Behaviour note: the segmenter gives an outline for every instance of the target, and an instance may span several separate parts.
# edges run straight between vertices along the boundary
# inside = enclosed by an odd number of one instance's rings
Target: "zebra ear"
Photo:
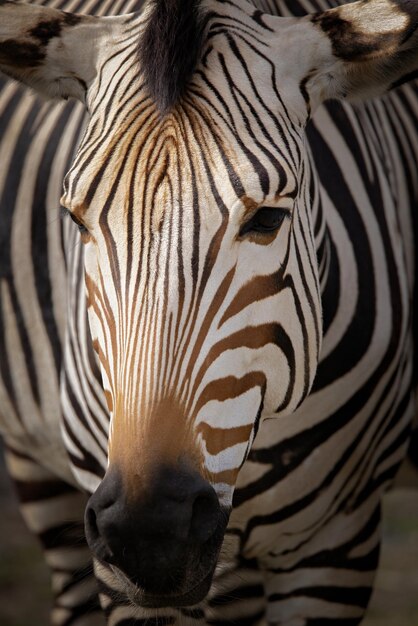
[[[335,98],[358,100],[379,95],[401,84],[418,76],[418,0],[363,0],[300,19],[308,26],[309,34],[305,40],[305,50],[309,58],[307,71],[301,82],[314,107],[326,99]]]
[[[0,0],[0,71],[12,78],[31,87],[49,98],[63,98],[74,97],[84,101],[86,91],[96,74],[97,54],[98,44],[109,18],[99,18],[77,15],[39,6]]]

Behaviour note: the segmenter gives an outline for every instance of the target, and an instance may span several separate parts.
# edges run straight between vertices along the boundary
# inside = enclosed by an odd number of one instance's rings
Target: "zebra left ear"
[[[309,27],[303,44],[307,57],[307,70],[300,83],[305,97],[309,97],[312,109],[325,100],[334,98],[354,100],[359,100],[376,96],[418,76],[418,0],[362,0],[300,19],[299,26]]]
[[[103,37],[107,35],[115,18],[99,18],[73,14],[45,7],[4,0],[0,0],[0,72],[31,87],[48,98],[63,98],[74,97],[84,101],[87,88],[96,75],[98,50]]]

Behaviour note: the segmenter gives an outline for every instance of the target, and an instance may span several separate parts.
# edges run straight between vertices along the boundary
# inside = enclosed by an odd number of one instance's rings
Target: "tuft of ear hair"
[[[149,14],[141,40],[139,48],[139,56],[146,86],[151,97],[162,115],[168,113],[177,103],[183,95],[195,69],[200,59],[204,28],[199,5],[199,0],[151,0]]]

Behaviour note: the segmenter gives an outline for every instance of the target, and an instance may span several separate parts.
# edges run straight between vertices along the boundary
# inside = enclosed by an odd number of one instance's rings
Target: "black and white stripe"
[[[47,537],[61,528],[60,503],[67,496],[71,507],[74,486],[91,493],[97,487],[108,465],[109,411],[112,416],[110,459],[130,472],[132,460],[125,447],[128,439],[137,455],[140,437],[159,438],[151,418],[170,401],[174,416],[186,414],[197,427],[203,451],[201,467],[232,511],[216,576],[207,600],[195,608],[147,610],[127,605],[124,584],[106,566],[95,564],[108,624],[216,624],[314,626],[359,624],[369,601],[379,553],[380,498],[405,455],[414,408],[413,313],[415,281],[414,242],[418,188],[418,97],[414,82],[367,103],[331,102],[318,108],[304,133],[303,124],[317,98],[307,75],[296,98],[272,80],[276,72],[266,41],[274,23],[258,11],[287,16],[319,12],[341,3],[324,1],[261,2],[249,4],[208,2],[202,59],[169,119],[162,117],[137,77],[138,39],[147,19],[134,15],[121,19],[123,35],[87,95],[91,118],[74,159],[85,121],[81,106],[44,103],[7,81],[0,95],[0,206],[0,401],[3,432],[24,504],[37,502]],[[272,242],[242,241],[243,256],[231,252],[232,232],[247,207],[278,206],[277,192],[292,216],[284,221],[275,241],[277,256],[267,257]],[[54,617],[56,624],[77,624],[86,605],[96,608],[94,597],[71,571],[63,586],[74,588],[75,606]],[[72,222],[57,219],[61,183],[72,162],[66,182],[66,203],[82,226],[83,245]],[[61,2],[53,7],[98,15],[98,3]],[[100,13],[122,14],[138,8],[134,3],[100,2]],[[140,406],[146,427],[123,421]],[[182,425],[160,421],[160,428],[182,437]],[[329,34],[329,24],[316,17],[313,22]],[[158,214],[168,192],[170,210]],[[268,78],[261,84],[251,68]],[[101,253],[99,264],[90,236]]]

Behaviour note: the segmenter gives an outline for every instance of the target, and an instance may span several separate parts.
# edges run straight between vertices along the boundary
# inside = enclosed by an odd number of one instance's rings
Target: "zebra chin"
[[[111,570],[118,580],[124,587],[123,591],[130,603],[141,608],[170,608],[194,606],[204,600],[208,593],[211,586],[216,564],[217,556],[215,562],[206,576],[196,584],[192,585],[188,590],[180,593],[162,594],[154,594],[146,592],[144,589],[133,584],[131,580],[119,569],[111,566]]]
[[[125,595],[130,602],[144,608],[178,607],[195,605],[205,598],[209,590],[218,559],[229,517],[229,511],[220,506],[215,490],[196,470],[182,466],[163,466],[155,473],[152,484],[133,499],[126,491],[121,474],[113,469],[108,472],[87,505],[85,517],[86,538],[93,554],[103,567],[117,579],[118,593]]]

